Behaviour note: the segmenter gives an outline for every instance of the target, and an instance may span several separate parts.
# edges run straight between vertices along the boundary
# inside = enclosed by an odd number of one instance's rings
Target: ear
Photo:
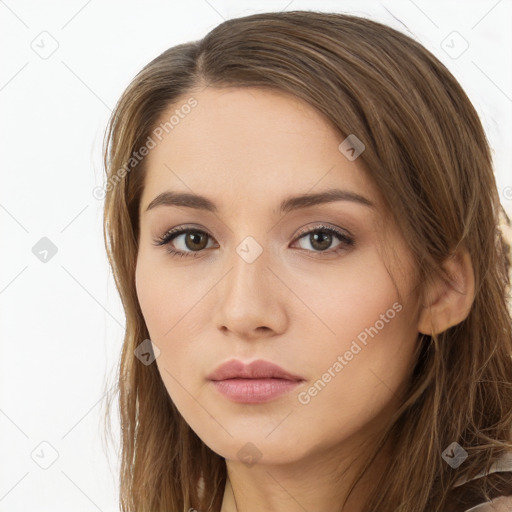
[[[427,335],[438,334],[463,321],[468,315],[474,300],[475,288],[474,272],[469,253],[464,249],[446,259],[442,266],[451,278],[448,282],[440,277],[436,279],[434,283],[428,286],[426,293],[426,302],[421,308],[417,327],[419,332]]]

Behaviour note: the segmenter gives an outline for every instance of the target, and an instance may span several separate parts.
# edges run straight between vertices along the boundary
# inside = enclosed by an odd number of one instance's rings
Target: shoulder
[[[460,486],[469,481],[474,480],[483,476],[489,475],[493,473],[506,472],[512,472],[512,451],[508,451],[503,455],[496,461],[492,464],[488,472],[482,471],[477,475],[470,480],[461,479],[456,483],[454,487]]]
[[[512,495],[510,496],[505,496],[497,497],[490,501],[465,510],[464,512],[512,512]]]
[[[455,486],[453,493],[456,503],[464,504],[463,508],[457,508],[463,512],[512,512],[512,452],[507,452],[491,466],[488,471],[483,471],[471,479],[459,481]],[[473,487],[472,483],[484,478],[489,482],[490,490],[490,498],[483,498],[480,490]]]

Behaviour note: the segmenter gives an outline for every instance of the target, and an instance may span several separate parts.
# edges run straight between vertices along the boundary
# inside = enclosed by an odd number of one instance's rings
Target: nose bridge
[[[228,271],[216,294],[217,305],[214,320],[217,328],[227,329],[241,337],[252,337],[258,328],[267,327],[274,331],[278,331],[283,328],[285,317],[284,312],[280,306],[276,304],[278,297],[274,288],[279,284],[275,277],[268,267],[272,266],[271,250],[253,236],[248,234],[233,248],[233,252],[227,256],[226,265]],[[255,235],[259,238],[264,235]]]
[[[266,268],[270,264],[269,257],[269,250],[261,236],[256,239],[252,234],[244,237],[240,243],[234,248],[234,252],[230,258],[230,262],[232,269],[230,273],[230,288],[232,291],[246,293],[250,290],[256,292],[259,286],[269,281],[266,274],[270,271]],[[245,291],[244,287],[250,288]]]

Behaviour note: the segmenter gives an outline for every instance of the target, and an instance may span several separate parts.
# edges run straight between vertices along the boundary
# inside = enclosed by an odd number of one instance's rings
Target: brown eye
[[[201,250],[206,248],[207,238],[207,233],[190,231],[185,233],[184,234],[184,242],[186,247],[191,250]]]
[[[342,232],[336,229],[325,226],[319,226],[311,230],[302,233],[296,240],[306,239],[312,249],[313,252],[332,254],[338,251],[338,247],[344,248],[353,246],[355,242],[353,238]],[[336,237],[340,242],[334,250],[327,251]],[[307,247],[305,249],[310,250]]]
[[[315,232],[308,235],[312,247],[318,250],[323,251],[329,248],[331,244],[333,239],[333,235],[325,232],[319,231],[321,232]]]
[[[207,248],[207,243],[210,236],[209,234],[201,230],[188,228],[189,229],[178,228],[169,231],[162,237],[155,241],[155,244],[159,246],[164,245],[168,246],[167,250],[170,254],[182,256],[190,256],[195,257],[197,253]],[[177,251],[172,247],[177,243],[178,243]]]

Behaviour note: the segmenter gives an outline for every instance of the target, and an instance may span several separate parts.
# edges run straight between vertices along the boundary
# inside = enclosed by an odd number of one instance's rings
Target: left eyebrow
[[[281,202],[278,212],[280,214],[287,213],[293,210],[303,209],[317,205],[339,201],[349,201],[375,209],[375,205],[368,199],[356,193],[350,191],[338,189],[329,189],[319,193],[298,195],[287,198]],[[208,211],[217,213],[218,209],[214,202],[208,198],[204,196],[192,193],[166,191],[155,197],[149,204],[146,211],[150,210],[158,206],[176,206]]]
[[[319,193],[293,196],[284,200],[281,204],[279,210],[280,214],[317,205],[322,204],[340,201],[348,201],[375,209],[375,205],[367,198],[356,193],[350,191],[338,189],[329,189]]]

